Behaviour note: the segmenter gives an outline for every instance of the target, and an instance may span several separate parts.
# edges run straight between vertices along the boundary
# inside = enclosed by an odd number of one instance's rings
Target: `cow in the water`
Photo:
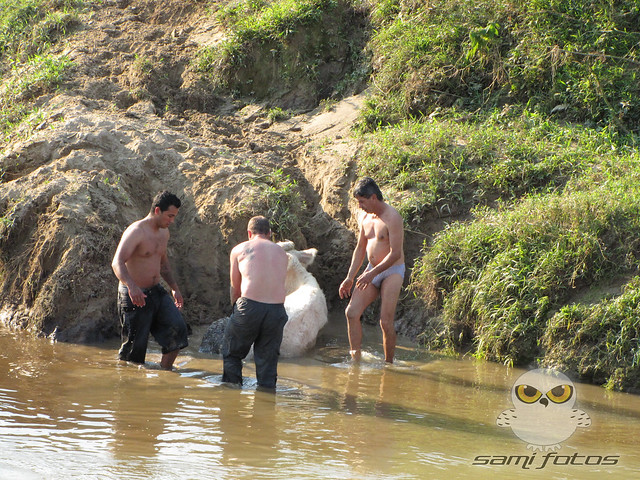
[[[285,285],[287,294],[285,300],[285,307],[288,317],[283,333],[283,338],[280,349],[280,355],[284,357],[299,357],[315,345],[318,333],[327,322],[328,318],[327,306],[324,294],[313,275],[306,268],[313,263],[317,254],[317,249],[296,250],[292,241],[278,243],[287,253],[289,260]],[[227,319],[225,318],[213,322],[203,339],[200,349],[202,353],[220,353],[220,347],[225,324]]]

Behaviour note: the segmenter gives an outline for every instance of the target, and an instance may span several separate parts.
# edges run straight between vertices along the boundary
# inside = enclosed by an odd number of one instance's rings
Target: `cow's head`
[[[302,266],[306,268],[313,263],[316,257],[318,250],[314,248],[303,250],[296,250],[293,242],[289,241],[277,242],[287,253],[289,255],[295,257],[299,261]]]

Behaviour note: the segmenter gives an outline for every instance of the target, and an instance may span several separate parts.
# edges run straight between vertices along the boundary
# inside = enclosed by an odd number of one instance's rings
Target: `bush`
[[[512,208],[501,211],[493,211],[485,208],[476,210],[474,222],[455,225],[438,235],[434,244],[416,263],[410,289],[423,299],[429,308],[441,308],[445,329],[441,343],[460,350],[471,348],[476,356],[515,365],[527,364],[542,354],[537,341],[544,333],[548,319],[555,309],[560,308],[576,290],[621,272],[633,271],[638,265],[638,241],[632,240],[640,227],[640,191],[637,172],[632,178],[612,180],[587,191],[575,191],[527,198]]]
[[[573,304],[564,307],[550,319],[549,326],[540,342],[546,354],[544,364],[575,373],[581,377],[595,383],[604,384],[610,389],[640,392],[640,277],[636,276],[626,285],[622,294],[616,298],[606,300],[594,305]]]

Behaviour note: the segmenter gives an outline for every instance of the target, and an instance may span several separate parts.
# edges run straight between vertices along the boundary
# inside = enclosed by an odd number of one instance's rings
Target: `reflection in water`
[[[254,391],[249,393],[238,388],[226,388],[227,404],[233,404],[236,408],[224,408],[219,411],[222,449],[222,463],[232,470],[242,470],[246,464],[251,464],[259,471],[263,470],[268,472],[278,459],[279,427],[276,412],[277,407],[275,395],[266,392]]]
[[[640,461],[636,446],[640,422],[640,396],[612,393],[595,386],[576,384],[579,406],[593,418],[593,426],[575,434],[562,445],[561,455],[618,455],[621,461],[615,466],[550,465],[536,472],[512,465],[499,465],[500,459],[531,453],[514,434],[496,426],[496,416],[510,406],[510,388],[521,371],[479,362],[422,357],[410,345],[398,351],[407,353],[394,365],[385,365],[379,354],[380,345],[370,345],[361,365],[349,363],[346,338],[339,338],[337,347],[320,348],[305,358],[282,360],[279,369],[278,391],[275,395],[256,391],[251,365],[245,366],[249,382],[241,389],[221,385],[222,359],[204,357],[190,350],[178,359],[177,371],[169,372],[122,363],[116,359],[117,345],[96,347],[55,344],[4,331],[0,334],[0,479],[205,479],[293,478],[298,479],[362,479],[541,478],[594,479],[609,475],[624,479],[637,477]],[[494,460],[494,465],[473,466],[477,456]],[[160,356],[151,346],[150,359]]]
[[[160,438],[166,427],[164,419],[175,418],[178,398],[166,395],[161,390],[163,385],[155,382],[146,382],[138,375],[131,375],[129,370],[134,367],[128,366],[115,369],[116,376],[111,397],[110,406],[113,418],[113,452],[116,459],[126,460],[137,457],[153,457],[158,453],[159,449]]]

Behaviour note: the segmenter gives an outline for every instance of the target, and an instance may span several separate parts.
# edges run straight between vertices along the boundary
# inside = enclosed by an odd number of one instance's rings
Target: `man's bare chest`
[[[141,242],[136,249],[135,255],[145,258],[159,256],[163,255],[166,250],[167,243],[165,238],[160,237],[156,237],[152,238],[148,238]]]
[[[388,241],[389,235],[388,228],[384,222],[379,218],[367,218],[363,223],[363,229],[366,239],[381,242]]]

